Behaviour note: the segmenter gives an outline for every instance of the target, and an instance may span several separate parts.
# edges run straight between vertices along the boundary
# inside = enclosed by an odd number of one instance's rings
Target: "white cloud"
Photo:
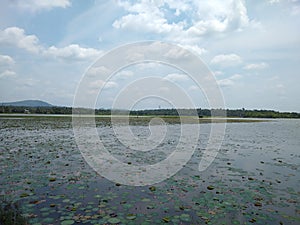
[[[168,93],[170,90],[170,88],[166,87],[160,87],[159,90],[161,92]]]
[[[54,58],[71,59],[81,60],[88,59],[95,59],[101,55],[102,53],[102,51],[97,50],[93,48],[83,48],[76,44],[72,44],[70,45],[62,48],[58,48],[54,46],[52,46],[46,50],[45,49],[45,54],[49,56],[56,57]]]
[[[181,45],[182,47],[187,49],[191,51],[196,54],[201,55],[207,52],[208,51],[204,48],[202,48],[197,45]]]
[[[249,19],[247,14],[247,10],[245,6],[245,2],[242,0],[222,0],[224,1],[216,0],[215,0],[205,2],[201,1],[194,1],[196,2],[198,21],[188,30],[190,34],[194,33],[196,35],[202,35],[216,33],[221,33],[231,31],[240,30],[249,25]]]
[[[219,65],[223,67],[227,67],[234,66],[238,65],[242,63],[242,61],[241,57],[235,54],[221,54],[216,56],[211,60],[211,64],[215,65]]]
[[[196,85],[193,85],[189,87],[189,90],[192,91],[201,91],[201,88],[200,87]]]
[[[165,77],[163,78],[174,82],[179,81],[179,82],[181,81],[185,81],[189,80],[189,78],[186,74],[182,74],[172,73],[173,74],[169,74]]]
[[[219,80],[217,82],[219,86],[224,87],[229,87],[234,86],[236,81],[242,78],[243,77],[239,74],[235,74],[228,78]]]
[[[65,8],[71,6],[71,4],[70,0],[18,0],[10,2],[12,6],[16,6],[22,9],[30,11],[48,10],[58,7],[61,8]]]
[[[0,78],[11,78],[16,76],[16,73],[14,71],[8,70],[3,71],[5,72],[0,73]]]
[[[286,1],[280,0],[267,0],[271,5],[275,4],[284,3],[289,5],[287,6],[291,8],[290,9],[291,15],[296,16],[294,15],[299,15],[300,13],[300,11],[299,0],[284,0]]]
[[[132,52],[126,56],[126,60],[129,62],[133,62],[140,61],[144,60],[144,54],[142,53],[136,52]]]
[[[160,8],[165,4],[161,1],[146,1],[142,0],[131,4],[125,1],[119,1],[119,5],[129,12],[128,14],[113,22],[113,27],[120,29],[126,29],[138,31],[160,33],[167,33],[182,29],[182,25],[179,23],[175,23],[169,24],[167,20],[164,16],[164,14]]]
[[[208,21],[202,20],[198,21],[194,26],[190,27],[187,31],[188,35],[195,36],[201,36],[209,33],[218,32],[223,32],[226,30],[227,26],[223,21],[220,21],[216,19],[211,19],[213,20],[206,20]]]
[[[234,82],[230,79],[221,79],[223,80],[218,80],[217,82],[219,86],[223,87],[227,87],[235,85],[234,84]]]
[[[185,11],[191,10],[191,4],[190,6],[189,2],[174,0],[166,0],[164,1],[168,4],[170,8],[175,10],[175,14],[176,16],[180,16],[182,12],[187,12]]]
[[[73,44],[60,48],[53,46],[48,48],[44,47],[39,43],[39,39],[34,35],[26,35],[25,30],[17,27],[10,27],[0,31],[0,45],[8,45],[22,49],[23,49],[31,53],[39,54],[56,58],[74,60],[78,60],[95,59],[101,55],[102,51],[92,48],[85,48],[80,46],[76,44]]]
[[[219,76],[223,75],[225,73],[222,71],[214,71],[214,73],[213,71],[214,75]]]
[[[286,87],[282,84],[277,84],[275,87],[278,89],[284,89]]]
[[[141,27],[144,32],[165,33],[165,34],[176,31],[177,30],[181,30],[182,26],[179,24],[168,24],[167,20],[155,14],[151,14],[141,13],[139,14],[129,14],[116,21],[113,23],[113,27],[117,28],[118,29],[125,29],[137,31],[141,31]]]
[[[35,86],[39,83],[39,80],[33,78],[30,78],[22,80],[22,85],[23,83],[24,87],[29,87],[31,88]]]
[[[94,66],[90,68],[87,72],[87,76],[89,77],[93,77],[106,75],[110,73],[111,72],[108,68],[104,66],[96,67],[94,67]]]
[[[91,82],[89,85],[90,88],[95,89],[99,89],[101,88],[106,89],[110,89],[118,87],[118,84],[116,82],[110,81],[106,81],[108,82],[101,80],[98,80]]]
[[[189,52],[183,48],[182,49],[180,48],[171,48],[163,55],[169,59],[183,59],[188,57],[189,56]]]
[[[268,68],[269,65],[267,63],[261,62],[263,63],[251,64],[247,64],[244,68],[244,69],[249,70],[259,70],[263,69]]]
[[[34,35],[26,35],[24,30],[20,28],[16,27],[10,27],[3,30],[0,30],[0,45],[10,45],[15,46],[19,48],[24,49],[30,52],[34,53],[38,53],[41,49],[38,38]]]
[[[139,32],[150,32],[164,35],[167,40],[175,41],[184,44],[195,44],[199,39],[205,35],[208,35],[240,30],[249,25],[250,23],[244,1],[242,0],[232,0],[188,1],[184,2],[179,0],[159,1],[149,1],[141,0],[131,4],[129,1],[120,1],[117,3],[129,13],[114,21],[113,26],[114,28],[132,30]],[[170,20],[166,15],[178,16],[183,12],[185,13],[185,17],[176,21]]]
[[[135,74],[133,72],[128,70],[123,70],[125,71],[121,71],[118,75],[120,76],[131,77]]]
[[[123,70],[119,72],[113,77],[118,78],[128,78],[133,76],[134,75],[133,71],[127,70]]]
[[[235,74],[231,76],[230,79],[233,80],[238,80],[242,78],[242,75],[238,74]]]
[[[282,0],[269,0],[267,1],[271,4],[278,3]]]
[[[14,64],[15,62],[13,58],[7,55],[0,55],[0,66],[8,66]]]
[[[152,70],[156,68],[157,68],[158,64],[159,63],[154,62],[156,63],[152,62],[141,62],[143,63],[139,63],[135,65],[135,66],[137,70],[142,71]]]

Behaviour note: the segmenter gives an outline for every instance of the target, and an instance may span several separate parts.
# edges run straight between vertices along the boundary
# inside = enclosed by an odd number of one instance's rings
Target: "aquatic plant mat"
[[[223,144],[213,164],[203,172],[198,172],[198,165],[208,140],[210,129],[210,123],[200,124],[200,138],[197,149],[191,159],[183,169],[172,177],[160,183],[142,187],[125,186],[108,180],[95,173],[85,162],[76,145],[70,117],[5,117],[1,116],[0,121],[0,193],[3,199],[19,206],[18,212],[31,224],[151,224],[300,224],[300,167],[300,120],[256,121],[246,120],[240,121],[233,119],[237,123],[228,123]],[[99,135],[107,148],[117,157],[126,162],[134,164],[145,163],[151,164],[157,162],[170,154],[176,145],[181,128],[176,118],[165,118],[169,131],[163,143],[155,149],[148,152],[127,152],[125,147],[118,142],[110,125],[109,119],[97,118],[96,122]],[[147,135],[149,117],[131,119],[133,133],[140,135]],[[7,202],[1,201],[2,210]],[[206,121],[210,119],[200,119],[200,123]]]

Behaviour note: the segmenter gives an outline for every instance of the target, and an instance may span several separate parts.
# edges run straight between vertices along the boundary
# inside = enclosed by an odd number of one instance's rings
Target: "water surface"
[[[300,120],[275,120],[267,122],[247,123],[228,123],[223,144],[216,158],[210,167],[204,172],[198,172],[198,165],[207,143],[211,124],[200,124],[200,138],[196,151],[186,166],[174,176],[158,184],[151,186],[135,187],[116,184],[95,173],[84,160],[76,144],[71,124],[71,117],[23,117],[12,119],[0,117],[0,188],[2,197],[18,203],[31,224],[71,224],[75,223],[98,224],[159,224],[163,223],[178,224],[300,224],[300,173]],[[177,144],[180,133],[180,123],[167,124],[168,132],[163,142],[152,151],[146,152],[139,152],[128,149],[119,142],[115,136],[110,123],[102,118],[98,118],[96,124],[101,139],[110,152],[123,161],[135,164],[155,163],[168,156]],[[149,135],[148,124],[136,123],[132,126],[133,133],[142,137]]]

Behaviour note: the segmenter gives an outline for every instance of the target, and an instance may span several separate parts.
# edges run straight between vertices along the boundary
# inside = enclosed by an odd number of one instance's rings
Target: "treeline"
[[[72,114],[74,108],[70,107],[60,107],[56,106],[52,107],[35,107],[15,106],[0,106],[0,113],[4,113],[23,114],[63,114]],[[79,114],[90,114],[94,113],[98,115],[110,115],[111,111],[112,110],[104,109],[96,109],[96,110],[84,108],[79,108],[74,110],[76,114],[76,112]]]
[[[77,114],[91,114],[95,113],[97,115],[109,115],[113,114],[118,115],[122,115],[129,114],[133,116],[154,116],[158,115],[163,116],[177,116],[182,115],[186,116],[195,115],[195,109],[162,109],[140,110],[135,110],[129,112],[125,110],[116,110],[112,111],[108,109],[97,109],[77,108],[73,110],[71,107],[35,107],[13,106],[0,106],[0,113],[40,114],[72,114],[73,111]],[[200,109],[196,109],[196,114],[200,117],[220,116],[221,117],[228,116],[226,117],[249,118],[300,118],[300,113],[292,112],[282,112],[271,110],[257,110],[235,109]]]
[[[270,110],[245,110],[241,109],[243,110],[226,110],[227,114],[227,117],[231,117],[250,118],[300,118],[300,113],[292,112],[282,112]]]
[[[300,118],[300,113],[292,112],[282,112],[271,110],[255,110],[235,109],[202,109],[200,108],[196,110],[199,117],[209,117],[214,116],[221,117],[228,116],[226,117],[248,118]],[[195,110],[185,109],[178,109],[180,110],[172,109],[154,109],[152,110],[145,110],[133,111],[129,113],[132,115],[162,115],[171,116],[186,115],[186,116],[195,114]]]

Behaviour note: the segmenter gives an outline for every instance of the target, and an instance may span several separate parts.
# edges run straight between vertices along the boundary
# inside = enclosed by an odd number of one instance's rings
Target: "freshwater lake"
[[[210,123],[200,124],[200,136],[196,151],[188,163],[177,174],[162,182],[149,186],[136,187],[117,184],[97,174],[84,160],[76,144],[72,127],[72,117],[2,116],[0,118],[0,194],[2,199],[18,203],[22,212],[28,219],[30,224],[187,224],[300,224],[300,120],[274,120],[254,122],[227,123],[224,140],[217,156],[209,168],[199,173],[198,166],[210,133]],[[177,142],[181,125],[175,122],[167,124],[168,135],[155,151],[145,153],[125,152],[124,147],[117,141],[108,119],[96,118],[98,132],[107,148],[121,160],[128,160],[129,155],[131,164],[146,163],[155,163],[171,154]],[[133,134],[148,136],[148,124],[143,122],[132,124]]]

